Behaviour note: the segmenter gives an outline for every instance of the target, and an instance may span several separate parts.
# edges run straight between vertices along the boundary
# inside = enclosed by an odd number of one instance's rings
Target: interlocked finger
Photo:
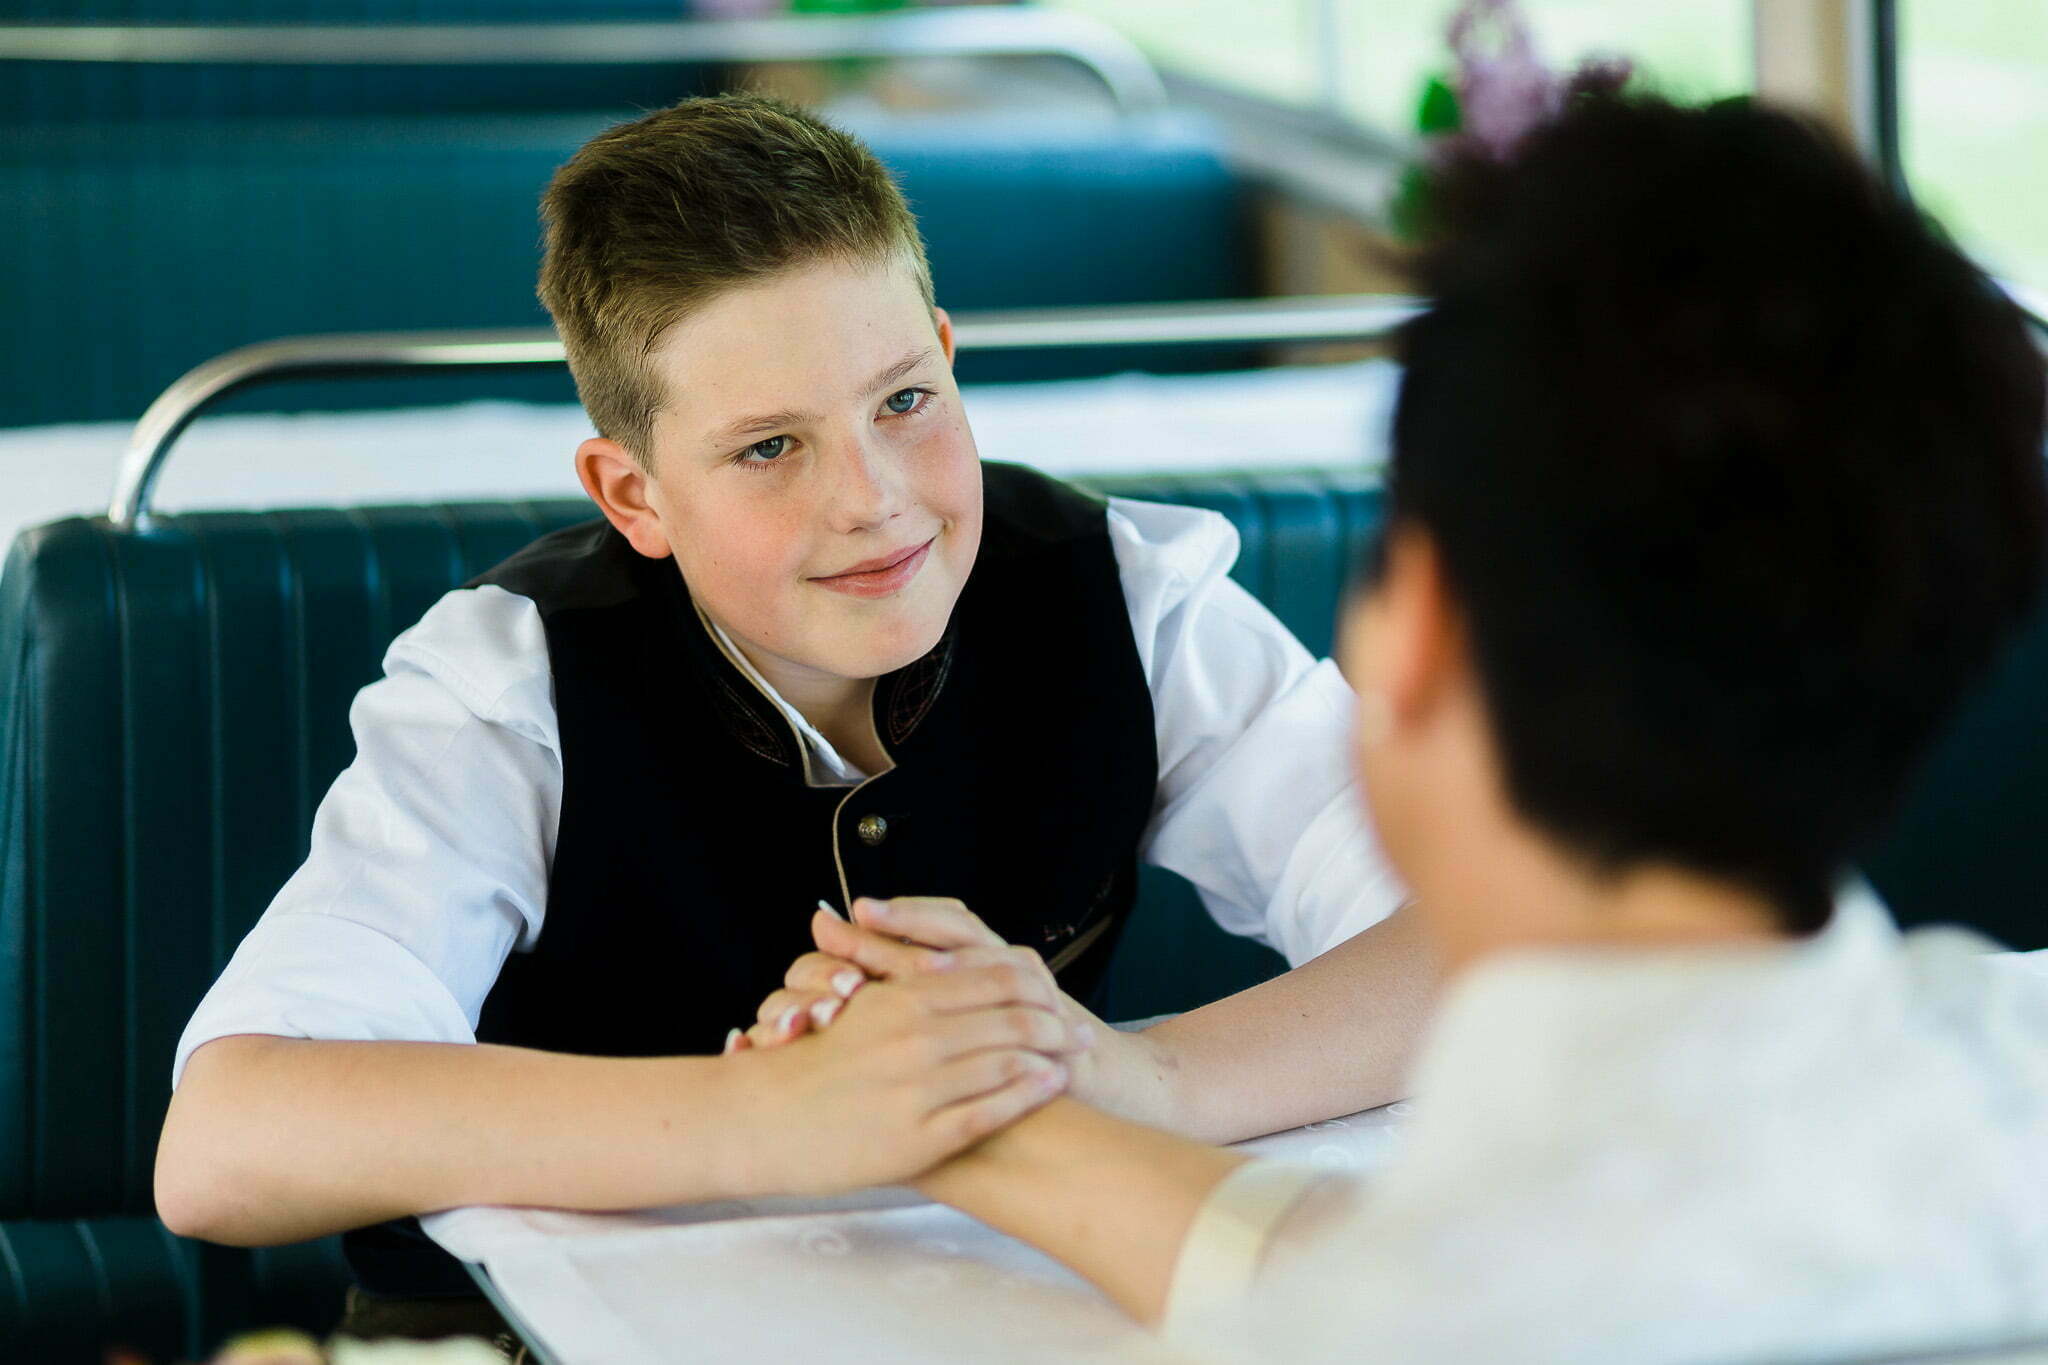
[[[1066,1087],[1069,1077],[1065,1068],[1032,1054],[1011,1052],[961,1059],[942,1071],[938,1094],[951,1089],[962,1097],[930,1110],[925,1121],[928,1129],[947,1150],[957,1150],[983,1138],[1051,1100]]]
[[[784,984],[791,989],[848,998],[870,979],[862,969],[846,959],[821,952],[810,952],[796,959],[786,974]]]
[[[817,912],[812,921],[813,939],[823,954],[848,961],[871,977],[878,979],[899,979],[951,966],[952,955],[948,952],[902,942],[898,938],[845,922],[823,912]]]
[[[859,897],[851,908],[856,925],[901,940],[935,949],[949,950],[982,947],[1002,947],[1005,941],[958,899],[931,897],[898,897],[886,900]]]
[[[933,1069],[926,1084],[925,1093],[928,1107],[935,1108],[988,1093],[1023,1077],[1043,1077],[1046,1073],[1062,1071],[1060,1065],[1033,1051],[1014,1049],[982,1051],[953,1059]]]
[[[1041,958],[1029,948],[1001,947],[960,950],[953,954],[954,964],[945,975],[947,979],[968,979],[970,984],[959,986],[923,985],[919,988],[936,1001],[944,1001],[940,1008],[974,1008],[984,1004],[1011,1001],[1032,1004],[1049,1010],[1063,1011],[1067,1000]],[[986,999],[986,991],[997,987],[1010,993],[995,1000]]]
[[[962,1012],[947,1019],[940,1034],[943,1056],[958,1057],[985,1050],[1028,1050],[1054,1059],[1084,1051],[1091,1041],[1085,1029],[1077,1027],[1055,1012],[1031,1006],[1011,1006]]]
[[[757,1024],[770,1030],[778,1037],[793,1037],[807,1028],[822,1028],[830,1023],[844,1003],[844,998],[831,992],[793,990],[785,988],[772,993],[763,1000],[757,1011]]]

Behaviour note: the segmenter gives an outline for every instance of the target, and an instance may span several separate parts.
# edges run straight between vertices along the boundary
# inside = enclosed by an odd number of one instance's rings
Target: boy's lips
[[[860,597],[877,597],[889,595],[907,585],[920,569],[937,537],[933,537],[920,544],[876,560],[872,560],[840,574],[810,579],[816,584],[827,589]]]

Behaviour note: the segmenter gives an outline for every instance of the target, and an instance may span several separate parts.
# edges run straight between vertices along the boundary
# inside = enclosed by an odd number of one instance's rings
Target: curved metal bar
[[[817,60],[839,57],[1054,56],[1080,64],[1102,81],[1121,110],[1134,114],[1164,109],[1167,97],[1157,72],[1139,49],[1114,29],[1086,16],[1022,7],[975,7],[867,16],[809,16],[713,21],[443,25],[315,25],[133,26],[0,24],[0,60],[166,64],[350,65],[619,64],[656,61],[749,62]]]
[[[131,433],[106,513],[115,528],[125,531],[148,525],[153,488],[177,438],[208,405],[240,389],[292,379],[355,376],[421,369],[496,369],[565,364],[563,346],[550,328],[492,331],[428,331],[308,336],[267,341],[223,353],[184,374],[151,403]],[[1385,337],[1422,309],[1419,301],[1399,296],[1358,295],[1269,300],[968,313],[954,317],[956,345],[969,350],[1038,349],[1142,344],[1218,344],[1368,340]]]
[[[1419,300],[1394,295],[1337,295],[1266,300],[1094,306],[1084,308],[972,312],[954,317],[956,342],[963,349],[1029,349],[1151,344],[1181,345],[1375,340],[1392,332],[1423,309]]]
[[[225,352],[188,371],[154,400],[138,421],[118,470],[107,516],[119,530],[132,530],[147,523],[149,495],[174,442],[206,406],[240,389],[297,378],[340,377],[422,368],[504,368],[565,363],[561,344],[549,328],[474,332],[450,331],[309,336],[258,343]]]

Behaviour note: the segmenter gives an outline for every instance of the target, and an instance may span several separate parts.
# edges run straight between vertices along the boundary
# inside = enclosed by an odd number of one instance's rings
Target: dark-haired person
[[[1345,665],[1359,696],[1356,765],[1387,852],[1414,891],[1450,984],[1411,1080],[1419,1111],[1393,1164],[1367,1180],[1251,1161],[1058,1101],[925,1178],[926,1191],[1059,1256],[1195,1354],[1273,1361],[1788,1360],[1989,1343],[2048,1328],[2048,984],[1986,955],[1993,945],[1955,929],[1899,934],[1868,896],[1832,894],[1946,715],[2035,597],[2043,562],[2043,372],[2016,314],[1969,264],[1825,137],[1790,116],[1740,104],[1694,110],[1597,97],[1572,104],[1503,167],[1464,162],[1438,183],[1441,238],[1419,267],[1433,306],[1407,330],[1385,547],[1345,620]],[[944,939],[943,908],[906,904],[892,924]]]

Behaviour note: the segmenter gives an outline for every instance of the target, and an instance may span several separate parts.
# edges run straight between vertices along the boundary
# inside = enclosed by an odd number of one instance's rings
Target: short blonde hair
[[[584,407],[596,428],[651,468],[652,415],[667,400],[649,355],[672,325],[728,288],[824,259],[880,264],[907,257],[928,307],[934,298],[926,254],[915,220],[890,174],[861,141],[780,100],[757,94],[694,98],[599,133],[557,171],[541,202],[546,244],[537,293],[555,321]]]

